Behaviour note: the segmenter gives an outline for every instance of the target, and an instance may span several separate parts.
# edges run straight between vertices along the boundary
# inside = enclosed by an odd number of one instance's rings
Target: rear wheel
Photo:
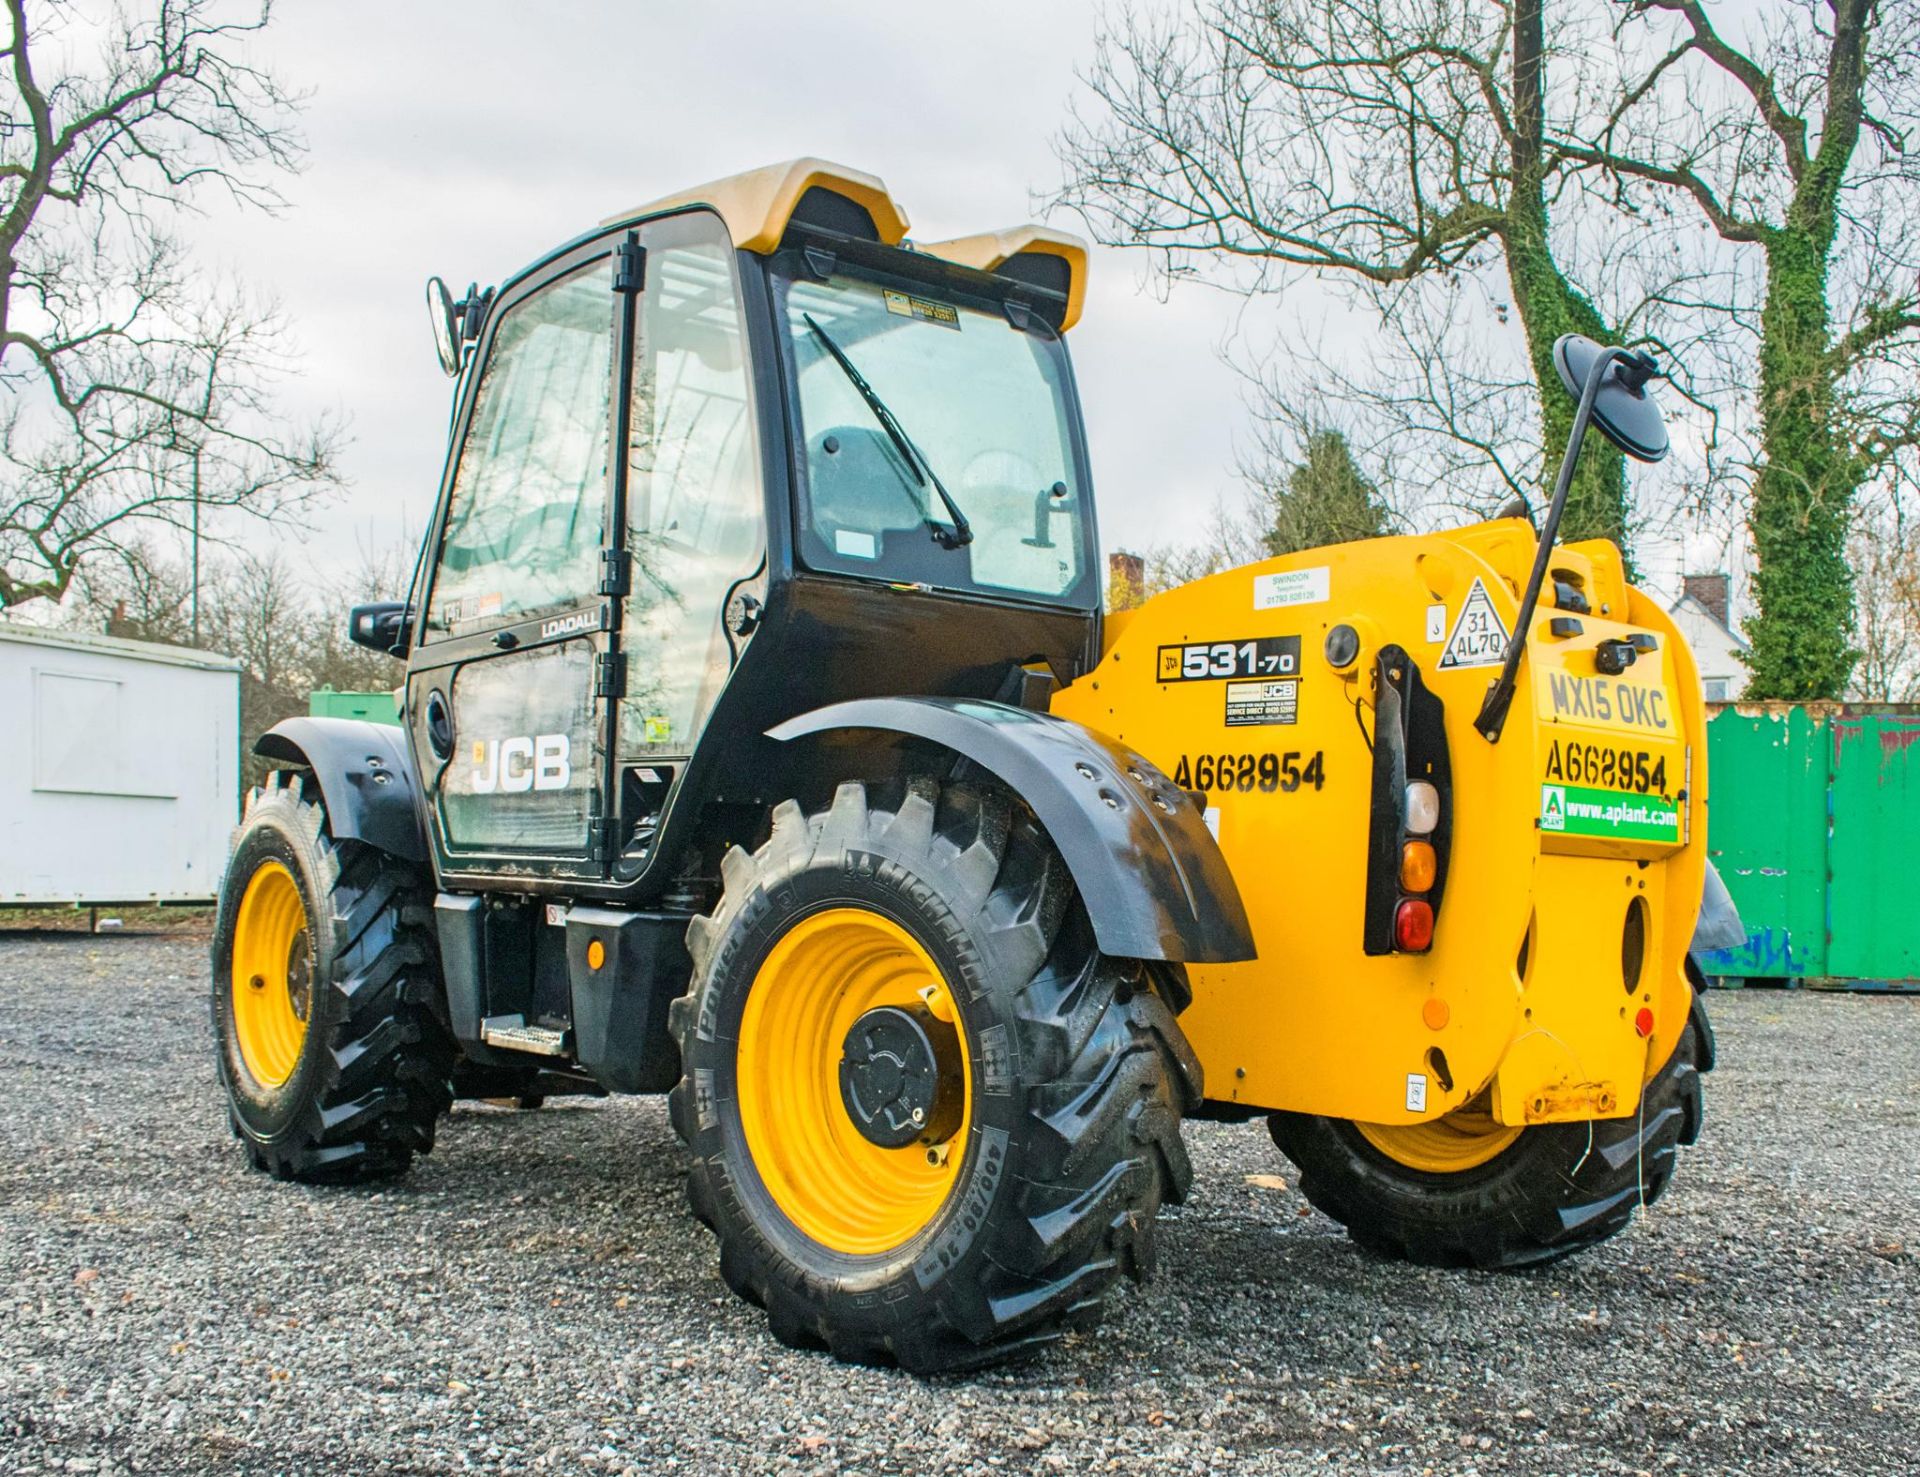
[[[1713,1066],[1711,1030],[1697,991],[1687,1026],[1666,1066],[1645,1086],[1640,1113],[1628,1118],[1516,1128],[1495,1123],[1482,1098],[1434,1123],[1389,1127],[1303,1114],[1278,1113],[1269,1120],[1274,1141],[1299,1169],[1301,1191],[1315,1207],[1344,1224],[1354,1242],[1383,1254],[1432,1265],[1512,1268],[1550,1261],[1596,1244],[1625,1228],[1636,1206],[1655,1202],[1671,1181],[1680,1148],[1696,1141],[1704,1115],[1700,1074]]]
[[[922,783],[892,809],[870,809],[863,785],[842,785],[829,811],[807,817],[791,801],[776,810],[771,838],[756,853],[727,855],[721,906],[689,930],[695,981],[672,1015],[686,1075],[669,1100],[674,1125],[693,1152],[689,1198],[720,1241],[722,1275],[735,1291],[763,1307],[783,1342],[927,1372],[997,1361],[1095,1323],[1112,1282],[1150,1270],[1153,1220],[1162,1202],[1182,1200],[1190,1180],[1179,1118],[1199,1100],[1200,1071],[1168,1004],[1185,996],[1177,969],[1102,956],[1066,869],[1044,834],[1004,794]]]
[[[451,1106],[455,1043],[435,1009],[439,986],[427,897],[411,868],[362,843],[333,841],[321,800],[302,772],[276,772],[252,797],[235,839],[217,913],[212,950],[212,1015],[220,1077],[228,1095],[231,1124],[256,1167],[287,1178],[317,1181],[358,1180],[396,1174],[432,1146],[436,1121]]]

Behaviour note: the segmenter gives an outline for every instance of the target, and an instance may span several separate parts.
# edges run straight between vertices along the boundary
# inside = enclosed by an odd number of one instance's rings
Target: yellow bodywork
[[[1070,286],[1060,330],[1064,333],[1076,324],[1084,307],[1088,250],[1085,242],[1071,234],[1042,226],[1030,224],[922,245],[918,250],[980,271],[995,272],[1009,260],[1023,254],[1057,257],[1067,265]]]
[[[1574,635],[1555,636],[1552,580],[1533,622],[1503,737],[1491,744],[1472,727],[1517,610],[1537,541],[1525,520],[1500,520],[1452,532],[1335,546],[1232,570],[1171,591],[1110,620],[1101,664],[1054,699],[1053,710],[1138,750],[1184,787],[1200,791],[1255,928],[1257,961],[1191,969],[1195,1000],[1182,1022],[1204,1064],[1208,1097],[1254,1107],[1323,1114],[1390,1128],[1430,1123],[1471,1103],[1485,1129],[1628,1115],[1677,1042],[1692,998],[1683,968],[1703,886],[1706,777],[1701,687],[1692,657],[1664,609],[1626,582],[1618,550],[1601,541],[1557,548],[1552,578],[1580,588],[1590,606]],[[1452,845],[1430,953],[1366,956],[1361,948],[1370,812],[1374,655],[1391,643],[1405,649],[1444,708],[1452,778]],[[1658,642],[1618,676],[1596,670],[1595,647],[1640,632]],[[1361,636],[1359,659],[1337,671],[1323,653],[1328,630],[1344,622]],[[1626,978],[1630,908],[1645,942],[1638,975]],[[1209,673],[1242,670],[1256,651],[1266,666],[1257,680]]]
[[[993,273],[1013,257],[1024,254],[1056,257],[1067,263],[1069,285],[1061,332],[1075,325],[1084,306],[1088,253],[1086,243],[1076,236],[1046,226],[1025,224],[919,246],[905,242],[910,220],[879,177],[818,158],[806,157],[760,168],[678,192],[606,218],[603,226],[628,224],[694,207],[710,209],[722,219],[736,248],[764,255],[777,251],[796,207],[809,189],[820,188],[845,199],[867,213],[882,244],[906,247],[977,270]]]
[[[767,166],[678,192],[606,218],[602,225],[614,226],[696,206],[708,207],[722,218],[737,249],[764,254],[775,251],[797,204],[809,188],[821,187],[850,201],[868,213],[883,245],[899,245],[909,229],[908,217],[892,200],[883,181],[873,175],[810,156]]]

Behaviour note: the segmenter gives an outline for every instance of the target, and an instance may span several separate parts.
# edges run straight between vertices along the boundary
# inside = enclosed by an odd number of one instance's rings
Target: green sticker
[[[662,716],[647,716],[644,721],[644,742],[649,745],[666,744],[672,740],[672,726],[670,718]]]
[[[1543,784],[1539,822],[1541,831],[1624,840],[1679,842],[1681,838],[1681,814],[1677,804],[1663,798],[1610,789]]]

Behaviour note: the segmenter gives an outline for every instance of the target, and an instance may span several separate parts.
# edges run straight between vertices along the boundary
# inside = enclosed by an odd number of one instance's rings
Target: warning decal
[[[1504,661],[1510,637],[1480,577],[1476,577],[1449,636],[1438,664],[1440,670],[1495,665]]]
[[[884,290],[883,297],[885,308],[890,313],[934,323],[958,331],[961,327],[956,309],[947,304],[891,290]]]

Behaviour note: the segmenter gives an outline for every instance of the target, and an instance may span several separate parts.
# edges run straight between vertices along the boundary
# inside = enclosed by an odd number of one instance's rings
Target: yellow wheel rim
[[[283,864],[273,860],[259,867],[250,878],[235,916],[230,989],[236,1038],[246,1069],[261,1087],[282,1086],[294,1072],[305,1039],[313,994],[313,964],[306,912],[295,879]]]
[[[1384,1155],[1409,1168],[1433,1174],[1457,1174],[1487,1164],[1509,1148],[1521,1134],[1522,1128],[1497,1123],[1484,1096],[1439,1119],[1428,1123],[1393,1126],[1364,1123],[1354,1124],[1367,1142]]]
[[[779,939],[755,976],[744,1006],[737,1045],[737,1103],[748,1151],[770,1197],[799,1231],[833,1252],[874,1256],[900,1248],[930,1224],[958,1181],[971,1117],[970,1061],[965,1032],[945,979],[925,949],[900,924],[863,908],[845,907],[812,914]],[[910,1008],[918,1004],[955,1029],[961,1057],[959,1126],[940,1143],[919,1140],[899,1148],[882,1147],[862,1135],[843,1105],[839,1069],[847,1034],[865,1013],[883,1005]]]

